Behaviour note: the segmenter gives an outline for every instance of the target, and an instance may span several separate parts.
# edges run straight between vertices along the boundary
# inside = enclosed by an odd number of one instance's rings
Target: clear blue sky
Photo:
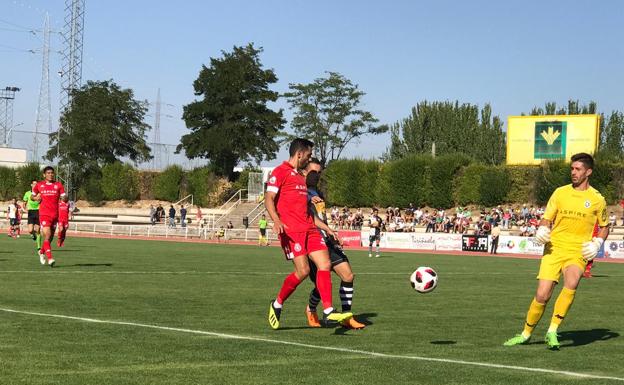
[[[309,82],[330,70],[342,73],[366,92],[363,105],[384,123],[393,123],[407,116],[412,106],[423,100],[457,100],[481,105],[490,102],[494,112],[505,120],[508,115],[516,115],[549,101],[565,104],[569,98],[597,101],[600,111],[624,110],[624,28],[624,1],[384,1],[199,1],[167,2],[139,0],[121,1],[86,0],[83,80],[111,78],[123,86],[134,89],[137,98],[155,100],[157,89],[161,88],[162,100],[175,106],[163,108],[163,113],[174,117],[161,120],[161,140],[175,145],[186,130],[180,118],[182,106],[194,99],[192,84],[202,65],[225,50],[251,42],[265,49],[261,57],[265,67],[274,69],[280,80],[273,89],[286,92],[289,83]],[[40,56],[12,49],[33,49],[41,45],[38,38],[26,33],[7,30],[15,27],[5,22],[40,29],[45,9],[49,11],[54,29],[61,30],[64,13],[64,0],[0,0],[0,86],[13,85],[23,88],[15,102],[14,124],[24,123],[19,129],[33,129],[41,73]],[[350,145],[346,156],[378,157],[390,143],[386,136],[363,139],[360,145]],[[52,110],[58,111],[60,55],[51,54]],[[55,34],[52,49],[61,50],[60,38]],[[287,110],[286,103],[276,105]]]

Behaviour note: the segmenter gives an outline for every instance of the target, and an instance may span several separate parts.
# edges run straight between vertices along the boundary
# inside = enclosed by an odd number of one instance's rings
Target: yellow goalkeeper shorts
[[[539,272],[536,279],[548,280],[558,282],[559,282],[559,278],[563,269],[571,265],[578,266],[581,271],[585,269],[587,262],[580,254],[575,256],[574,253],[556,252],[552,252],[544,255],[541,260]]]

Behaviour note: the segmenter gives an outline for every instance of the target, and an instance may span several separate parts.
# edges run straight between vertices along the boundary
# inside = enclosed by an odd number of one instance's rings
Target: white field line
[[[624,382],[624,378],[608,376],[596,375],[585,373],[538,368],[470,361],[439,358],[419,356],[387,354],[383,353],[337,347],[308,344],[260,337],[229,334],[214,332],[181,328],[144,324],[131,322],[104,320],[72,316],[24,311],[5,308],[0,308],[3,312],[37,316],[42,317],[66,319],[84,322],[105,324],[127,326],[202,335],[210,336],[219,338],[252,341],[301,347],[311,349],[331,351],[390,359],[397,359],[443,363],[468,366],[473,366],[497,369],[505,369],[524,372],[534,372],[547,374],[568,376],[578,378],[610,380]]]

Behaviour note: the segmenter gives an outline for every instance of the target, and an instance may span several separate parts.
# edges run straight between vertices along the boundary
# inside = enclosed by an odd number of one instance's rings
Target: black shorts
[[[259,229],[260,231],[260,235],[263,237],[267,236],[266,235],[266,229]]]
[[[15,226],[19,223],[17,219],[15,218],[10,218],[9,221],[10,226]]]
[[[371,244],[375,242],[380,242],[380,235],[372,235],[370,236],[369,237],[369,243]]]
[[[344,262],[349,262],[348,258],[344,252],[339,246],[332,244],[327,244],[330,257],[331,266],[332,268],[337,265]]]
[[[28,217],[27,222],[28,224],[39,225],[39,210],[28,210]]]

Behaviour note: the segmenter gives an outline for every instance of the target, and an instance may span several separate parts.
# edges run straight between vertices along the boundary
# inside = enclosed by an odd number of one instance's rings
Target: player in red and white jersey
[[[65,191],[62,183],[55,181],[55,171],[53,167],[48,166],[43,169],[44,180],[37,183],[33,188],[32,200],[40,201],[39,215],[40,225],[44,240],[42,251],[40,254],[40,262],[45,265],[46,261],[42,254],[46,255],[48,266],[53,267],[55,263],[51,250],[51,242],[53,238],[58,219],[59,201],[61,197],[65,195]]]
[[[67,230],[69,226],[69,215],[70,211],[69,198],[67,195],[64,195],[59,202],[58,219],[58,235],[57,246],[62,247],[65,239]]]
[[[286,277],[276,299],[270,303],[268,321],[273,330],[279,328],[279,321],[283,303],[296,289],[299,284],[308,276],[310,269],[308,262],[308,257],[315,263],[318,269],[316,282],[323,306],[323,324],[328,325],[332,322],[342,322],[352,317],[352,313],[337,313],[332,306],[332,286],[330,273],[331,265],[328,250],[318,227],[334,238],[336,234],[324,223],[309,212],[308,205],[306,180],[299,171],[307,165],[312,153],[313,143],[307,139],[297,138],[290,144],[289,153],[289,160],[284,162],[273,170],[269,179],[265,196],[265,205],[268,212],[273,221],[273,229],[278,235],[287,260],[292,260],[295,271]]]

